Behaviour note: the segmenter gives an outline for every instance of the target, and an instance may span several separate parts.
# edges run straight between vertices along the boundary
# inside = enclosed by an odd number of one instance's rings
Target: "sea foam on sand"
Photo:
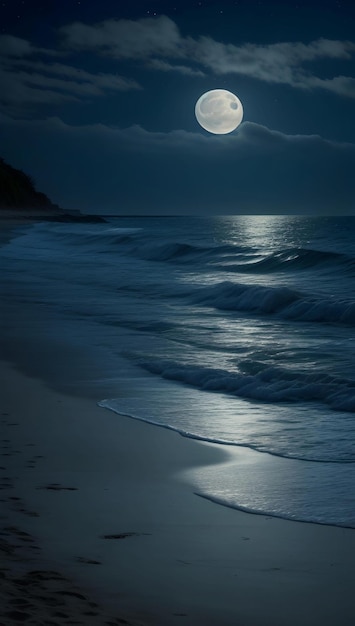
[[[222,507],[197,497],[188,481],[186,468],[225,462],[231,451],[222,452],[213,445],[186,439],[175,433],[117,415],[96,406],[94,400],[65,396],[49,389],[39,381],[24,376],[8,364],[3,362],[0,373],[1,389],[1,554],[3,558],[1,580],[0,623],[19,623],[15,612],[29,614],[26,623],[37,624],[48,618],[54,623],[111,624],[127,623],[160,626],[237,626],[351,626],[355,612],[354,577],[355,534],[353,530],[287,521],[249,514]]]

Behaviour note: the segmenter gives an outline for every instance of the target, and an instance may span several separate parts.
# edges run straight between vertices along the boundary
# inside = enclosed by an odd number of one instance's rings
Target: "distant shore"
[[[103,217],[96,215],[83,214],[76,212],[55,211],[23,209],[0,209],[0,220],[1,224],[8,223],[31,223],[35,221],[69,222],[90,223],[103,223],[107,221]]]

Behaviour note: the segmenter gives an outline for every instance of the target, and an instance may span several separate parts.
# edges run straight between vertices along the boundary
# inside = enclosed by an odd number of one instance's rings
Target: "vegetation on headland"
[[[45,194],[36,190],[33,180],[27,174],[20,170],[13,167],[0,158],[0,208],[7,209],[60,209],[57,205],[53,204]]]
[[[22,215],[28,211],[28,217],[59,221],[106,221],[102,218],[97,216],[80,214],[80,212],[67,212],[62,209],[51,201],[45,194],[36,190],[34,182],[31,177],[19,169],[13,167],[7,163],[0,156],[0,210],[14,211],[14,215],[20,210]]]

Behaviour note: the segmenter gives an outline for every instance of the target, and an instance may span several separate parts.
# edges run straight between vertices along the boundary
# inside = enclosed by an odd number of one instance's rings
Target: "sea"
[[[68,223],[38,222],[18,227],[0,249],[2,351],[20,366],[74,393],[78,389],[90,392],[102,409],[103,421],[107,410],[155,425],[214,445],[225,452],[225,462],[186,470],[186,477],[197,495],[222,505],[254,513],[306,522],[355,528],[355,217],[273,216],[179,217],[108,217],[105,223]]]

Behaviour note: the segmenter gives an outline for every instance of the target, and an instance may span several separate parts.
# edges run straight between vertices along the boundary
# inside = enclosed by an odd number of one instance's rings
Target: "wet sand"
[[[175,433],[116,415],[99,407],[90,399],[67,396],[49,389],[40,381],[23,375],[7,363],[2,363],[0,372],[1,390],[0,494],[1,500],[1,579],[0,623],[63,624],[144,624],[153,626],[285,626],[334,626],[351,626],[355,610],[354,579],[355,531],[347,529],[292,522],[237,511],[216,505],[195,495],[186,468],[224,462],[237,452],[223,451],[213,445],[186,439]]]

